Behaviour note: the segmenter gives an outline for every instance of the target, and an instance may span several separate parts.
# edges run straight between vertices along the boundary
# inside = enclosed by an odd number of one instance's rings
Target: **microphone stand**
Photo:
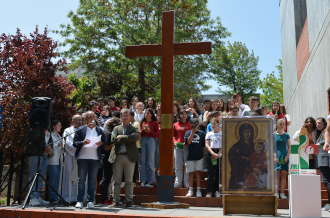
[[[74,132],[67,135],[63,137],[62,137],[56,141],[50,143],[45,146],[46,147],[56,142],[60,141],[68,136],[73,134],[80,130],[81,130],[88,127],[88,126],[95,125],[95,121],[91,121],[93,122],[85,126],[81,127],[76,131],[74,131]]]

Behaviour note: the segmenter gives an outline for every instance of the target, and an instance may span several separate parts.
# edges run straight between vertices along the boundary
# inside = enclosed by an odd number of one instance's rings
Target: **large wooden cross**
[[[161,126],[160,155],[160,175],[164,176],[167,175],[173,175],[173,123],[174,81],[174,55],[186,55],[207,54],[211,54],[212,52],[211,42],[187,43],[182,43],[174,44],[174,11],[168,11],[163,13],[162,22],[162,44],[126,46],[126,52],[125,56],[129,58],[140,57],[161,56],[162,69],[161,72]]]

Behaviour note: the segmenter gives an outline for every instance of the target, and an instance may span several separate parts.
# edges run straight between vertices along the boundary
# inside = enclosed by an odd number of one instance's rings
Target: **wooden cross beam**
[[[161,72],[161,126],[160,155],[160,175],[173,175],[173,118],[174,86],[174,55],[187,55],[210,54],[212,53],[212,49],[211,42],[185,43],[174,44],[174,18],[175,14],[174,11],[168,11],[163,13],[162,22],[162,44],[146,45],[140,45],[126,46],[126,51],[125,56],[129,58],[138,57],[142,57],[161,56],[162,69]]]

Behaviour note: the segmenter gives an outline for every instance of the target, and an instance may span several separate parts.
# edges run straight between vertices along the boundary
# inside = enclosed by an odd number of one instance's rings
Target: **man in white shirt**
[[[104,134],[102,130],[99,126],[95,125],[90,125],[95,118],[95,115],[93,111],[88,111],[86,114],[86,120],[88,127],[78,130],[75,134],[73,141],[73,145],[76,149],[75,155],[77,159],[78,171],[78,186],[77,201],[76,208],[83,208],[83,198],[85,194],[85,187],[86,177],[88,173],[88,182],[87,192],[88,200],[87,208],[94,208],[95,184],[96,177],[100,161],[100,155],[101,150],[105,147],[106,143],[106,139]],[[97,139],[101,134],[101,140]],[[100,140],[97,142],[95,141]]]
[[[234,101],[236,106],[238,106],[239,110],[239,116],[242,116],[242,114],[244,110],[249,108],[250,107],[246,105],[241,103],[241,95],[240,97],[239,93],[234,93],[232,96],[232,100]]]
[[[250,108],[243,109],[245,110],[243,111],[242,116],[248,116],[252,115],[254,109],[256,109],[259,103],[259,98],[254,96],[252,96],[249,98],[249,102]]]
[[[76,149],[73,145],[74,132],[78,130],[78,129],[82,124],[82,119],[81,115],[74,115],[72,118],[72,122],[73,126],[70,127],[65,129],[63,133],[63,137],[65,137],[65,155],[63,169],[62,167],[63,173],[63,182],[61,186],[62,188],[61,193],[64,200],[69,203],[78,201],[77,200],[77,180],[73,181],[72,178],[70,180],[71,174],[76,174],[76,176],[78,172],[73,173],[73,169],[77,170],[77,165],[75,168],[76,163],[75,156]]]

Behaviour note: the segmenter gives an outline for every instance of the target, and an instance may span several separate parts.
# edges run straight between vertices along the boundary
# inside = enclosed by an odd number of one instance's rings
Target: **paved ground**
[[[115,214],[119,215],[121,214],[130,215],[128,214],[135,215],[144,215],[165,216],[163,215],[171,216],[200,217],[266,217],[273,217],[271,216],[265,216],[245,215],[241,215],[223,216],[223,212],[222,208],[202,207],[191,207],[187,209],[163,209],[163,210],[151,208],[143,208],[140,206],[135,206],[131,209],[126,209],[124,206],[111,209],[106,207],[101,207],[95,206],[95,209],[87,209],[85,208],[81,209],[77,209],[73,207],[59,207],[54,210],[59,211],[71,211],[71,213],[74,211],[80,211],[79,213],[85,212],[87,214],[97,213],[99,214],[103,212],[106,215]],[[278,209],[278,217],[289,217],[289,209]],[[50,208],[42,207],[26,207],[26,210],[50,210]],[[330,217],[330,213],[327,211],[322,211],[322,217]],[[0,209],[17,209],[20,207],[0,207]],[[47,216],[44,217],[47,218]]]

